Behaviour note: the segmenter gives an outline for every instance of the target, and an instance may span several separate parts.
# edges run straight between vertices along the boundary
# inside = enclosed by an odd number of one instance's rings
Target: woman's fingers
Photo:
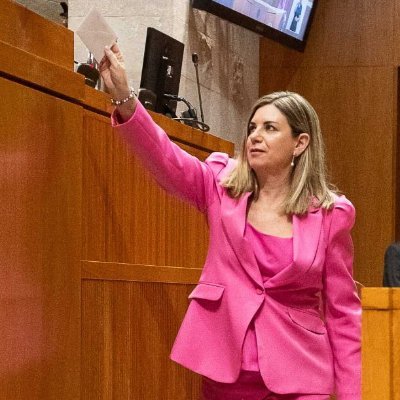
[[[107,56],[104,56],[100,63],[99,64],[99,70],[102,71],[108,68],[109,68],[110,64],[109,60],[108,60]]]
[[[115,53],[119,53],[120,51],[119,47],[117,43],[114,43],[112,47],[111,46],[111,50]]]
[[[105,53],[108,59],[113,67],[117,67],[119,66],[119,62],[114,52],[107,46],[105,48]]]
[[[102,60],[100,66],[100,70],[102,74],[103,79],[106,85],[111,91],[111,93],[116,95],[113,97],[122,97],[117,93],[112,93],[119,90],[124,92],[129,91],[129,87],[124,64],[123,56],[119,49],[118,45],[114,44],[111,48],[108,46],[104,47],[105,56]]]
[[[105,54],[104,56],[101,60],[99,64],[99,65],[103,65],[107,60],[107,56]]]

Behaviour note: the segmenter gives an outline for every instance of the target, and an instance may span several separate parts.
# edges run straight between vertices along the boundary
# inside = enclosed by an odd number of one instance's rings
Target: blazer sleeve
[[[115,110],[111,117],[112,125],[124,139],[132,151],[140,160],[142,164],[154,177],[160,186],[170,193],[179,197],[189,202],[204,212],[213,201],[215,196],[213,188],[216,183],[216,178],[224,167],[228,164],[229,156],[223,153],[212,153],[204,163],[183,150],[171,141],[163,129],[155,123],[139,101],[133,115],[127,122],[119,123],[117,112]]]
[[[353,278],[353,245],[350,233],[355,221],[355,211],[353,205],[342,195],[337,201],[330,215],[331,219],[328,240],[326,258],[323,279],[323,295],[325,318],[328,334],[333,354],[337,400],[361,400],[361,305]]]

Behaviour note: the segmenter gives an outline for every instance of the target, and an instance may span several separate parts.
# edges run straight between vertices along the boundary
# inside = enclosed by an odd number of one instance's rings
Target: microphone
[[[76,72],[81,74],[85,76],[85,84],[86,84],[94,88],[96,88],[97,84],[99,83],[100,73],[97,67],[97,63],[94,58],[92,53],[89,52],[88,59],[86,63],[80,63],[77,68]]]
[[[198,71],[198,57],[197,53],[192,53],[192,61],[194,65],[196,73],[196,79],[198,92],[201,120],[204,124],[204,116],[203,111],[201,94],[200,87]]]

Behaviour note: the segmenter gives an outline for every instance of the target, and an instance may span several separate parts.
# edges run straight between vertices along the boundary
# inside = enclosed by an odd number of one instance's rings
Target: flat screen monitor
[[[192,7],[207,11],[229,21],[242,26],[300,51],[304,50],[308,33],[316,7],[317,0],[192,0]]]
[[[164,94],[175,95],[179,95],[179,88],[184,48],[184,44],[173,38],[153,28],[149,27],[147,31],[144,56],[142,70],[139,94],[139,99],[147,109],[173,117],[175,117],[177,102],[173,99],[164,97]]]

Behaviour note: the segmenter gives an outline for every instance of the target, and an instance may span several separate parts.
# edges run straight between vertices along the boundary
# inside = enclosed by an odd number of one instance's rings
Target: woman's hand
[[[107,47],[105,49],[105,55],[101,61],[99,67],[99,69],[105,85],[108,91],[114,99],[122,99],[128,96],[130,91],[123,56],[117,44],[114,44],[111,48]]]
[[[99,69],[105,85],[112,98],[116,100],[121,100],[127,98],[130,94],[130,89],[124,61],[123,56],[117,44],[114,44],[111,48],[105,47],[105,55],[101,61],[99,67]],[[137,99],[135,97],[131,100],[118,106],[117,107],[119,116],[125,121],[129,119],[135,111]]]

